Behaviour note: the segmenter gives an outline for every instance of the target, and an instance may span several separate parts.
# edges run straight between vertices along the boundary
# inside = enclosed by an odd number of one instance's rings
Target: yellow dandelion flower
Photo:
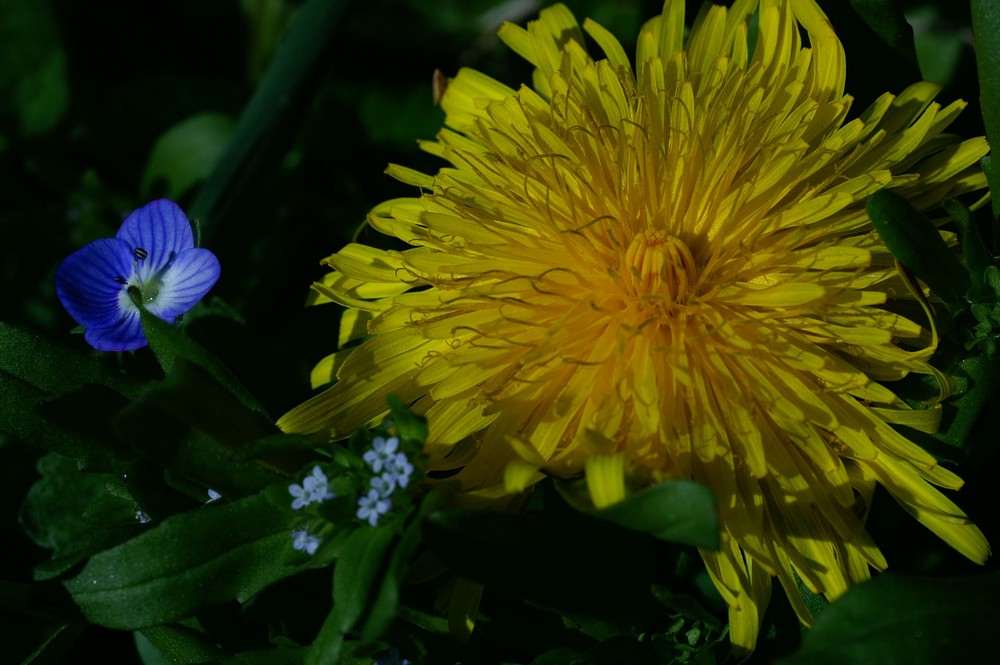
[[[907,292],[865,212],[864,199],[881,188],[892,188],[921,210],[986,185],[976,162],[989,151],[983,137],[964,141],[944,133],[965,103],[936,104],[937,86],[924,82],[882,97],[850,121],[843,47],[815,0],[737,0],[730,9],[706,4],[684,41],[684,1],[667,0],[662,13],[643,25],[634,68],[611,33],[588,19],[581,28],[565,6],[552,6],[524,29],[507,23],[500,39],[535,66],[533,85],[514,90],[475,70],[462,69],[443,92],[446,127],[422,148],[451,164],[432,176],[394,165],[388,174],[422,189],[419,197],[386,201],[370,212],[370,226],[411,246],[402,252],[352,244],[324,260],[333,270],[313,287],[312,302],[346,305],[339,341],[370,337],[323,360],[314,371],[313,384],[337,383],[281,418],[281,428],[338,439],[385,416],[387,395],[395,393],[428,418],[431,469],[454,469],[467,498],[493,501],[522,492],[547,474],[566,477],[584,472],[595,506],[615,504],[634,486],[670,479],[696,479],[717,496],[722,549],[700,553],[730,612],[732,642],[738,650],[752,650],[775,576],[805,623],[811,621],[795,580],[832,599],[888,564],[864,529],[864,507],[880,483],[920,522],[974,562],[989,555],[985,537],[938,488],[958,489],[963,481],[891,426],[897,423],[933,432],[940,411],[909,408],[883,382],[935,371],[926,363],[937,340],[919,324],[885,308],[888,296]],[[747,20],[759,10],[759,36],[751,54],[747,44]],[[604,52],[594,61],[584,49],[584,31]]]

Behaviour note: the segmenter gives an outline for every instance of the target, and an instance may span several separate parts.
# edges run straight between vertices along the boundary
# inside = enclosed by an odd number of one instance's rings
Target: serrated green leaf
[[[113,628],[132,630],[179,621],[207,607],[230,601],[244,602],[269,585],[300,571],[301,567],[284,564],[283,555],[290,549],[291,515],[276,509],[262,494],[231,502],[212,505],[171,517],[140,535],[110,550],[94,555],[77,576],[64,584],[86,617],[94,623]]]
[[[690,481],[676,480],[663,483],[643,490],[612,506],[592,512],[594,516],[633,530],[650,534],[662,540],[681,543],[709,549],[718,549],[720,543],[719,526],[715,508],[715,497],[706,486]]]
[[[880,237],[898,261],[918,276],[953,312],[962,308],[970,285],[968,273],[945,243],[933,222],[920,212],[913,208],[905,198],[890,190],[883,189],[870,196],[866,204],[867,211]]]
[[[927,579],[887,573],[852,589],[825,610],[806,637],[800,650],[790,657],[781,661],[780,665],[840,665],[844,663],[877,663],[881,665],[937,665],[941,663],[991,663],[996,651],[994,636],[996,599],[1000,593],[1000,572],[949,579]]]

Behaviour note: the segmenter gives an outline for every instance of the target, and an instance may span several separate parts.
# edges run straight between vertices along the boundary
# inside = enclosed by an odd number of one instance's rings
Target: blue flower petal
[[[129,280],[133,270],[131,249],[126,242],[117,238],[106,238],[94,241],[69,255],[56,270],[55,278],[57,295],[65,308],[78,323],[88,328],[109,328],[117,324],[122,315],[120,299],[126,287],[120,282]]]
[[[158,199],[132,212],[125,220],[117,233],[117,237],[127,243],[139,267],[140,278],[144,281],[172,263],[183,251],[194,247],[193,233],[187,217],[177,204],[167,199]]]
[[[119,319],[114,326],[101,328],[89,326],[85,332],[85,340],[98,351],[129,351],[144,347],[148,344],[141,327],[141,322],[138,308],[123,308]]]
[[[171,323],[201,300],[217,281],[221,273],[221,267],[218,260],[210,250],[199,248],[191,248],[179,253],[173,263],[160,277],[160,283],[156,297],[147,307],[150,312]]]

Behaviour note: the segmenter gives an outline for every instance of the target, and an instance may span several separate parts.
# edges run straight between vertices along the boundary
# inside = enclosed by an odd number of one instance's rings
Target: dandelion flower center
[[[657,230],[650,232],[644,231],[635,236],[624,253],[619,268],[623,289],[630,299],[638,300],[641,305],[667,317],[676,308],[682,308],[698,282],[695,260],[689,247],[680,239]]]

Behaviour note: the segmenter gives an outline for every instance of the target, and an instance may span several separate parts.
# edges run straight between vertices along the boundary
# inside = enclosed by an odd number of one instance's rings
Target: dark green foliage
[[[720,544],[713,498],[707,488],[688,482],[663,483],[596,511],[576,480],[544,482],[518,513],[485,512],[453,506],[447,479],[424,485],[426,421],[392,398],[393,431],[358,432],[345,444],[282,433],[273,419],[309,396],[308,369],[335,347],[339,307],[302,308],[309,284],[326,272],[317,263],[354,237],[383,247],[388,241],[361,224],[374,203],[414,192],[382,174],[390,161],[430,172],[444,165],[415,145],[439,131],[444,113],[431,102],[431,72],[472,66],[514,87],[530,79],[530,69],[493,38],[500,17],[522,23],[535,14],[511,15],[519,3],[308,0],[88,4],[56,0],[13,0],[0,6],[0,227],[4,231],[0,335],[0,459],[5,559],[0,584],[3,661],[37,663],[140,660],[145,664],[217,662],[232,665],[335,663],[368,665],[397,647],[412,664],[730,663],[725,608],[693,548]],[[944,403],[941,431],[921,441],[970,480],[958,499],[996,544],[995,488],[997,341],[1000,337],[1000,200],[976,209],[971,200],[951,201],[923,216],[887,191],[869,201],[870,216],[898,259],[932,290],[943,342],[935,363],[955,379],[959,394]],[[989,662],[999,580],[992,561],[985,572],[955,563],[946,546],[919,530],[894,530],[897,514],[876,506],[873,537],[890,534],[893,570],[823,609],[814,630],[804,633],[782,593],[775,592],[752,663]],[[220,258],[223,274],[210,300],[188,313],[178,328],[146,314],[142,323],[151,348],[128,354],[97,354],[87,347],[56,299],[52,275],[61,258],[92,239],[113,235],[123,214],[158,196],[172,196],[190,213],[202,242]],[[971,104],[952,130],[1000,142],[1000,17],[995,2],[939,3],[920,0],[821,2],[846,47],[853,117],[881,92],[901,90],[922,74],[944,85],[940,103],[963,97]],[[374,474],[362,458],[375,436],[396,436],[415,468],[412,485],[396,489],[391,508],[373,528],[355,514]],[[659,1],[566,0],[579,18],[589,16],[619,36],[629,54],[641,23],[663,7]],[[485,585],[476,627],[466,643],[449,634],[448,601],[456,577]],[[289,489],[319,466],[336,497],[292,511]],[[292,549],[292,531],[304,528],[321,540],[314,555]],[[927,397],[926,385],[911,379],[892,388],[915,403]],[[990,157],[983,162],[991,186],[1000,186],[1000,168]],[[944,245],[939,230],[958,232],[962,252]],[[949,576],[919,580],[906,572]],[[689,1],[689,23],[701,3]]]

